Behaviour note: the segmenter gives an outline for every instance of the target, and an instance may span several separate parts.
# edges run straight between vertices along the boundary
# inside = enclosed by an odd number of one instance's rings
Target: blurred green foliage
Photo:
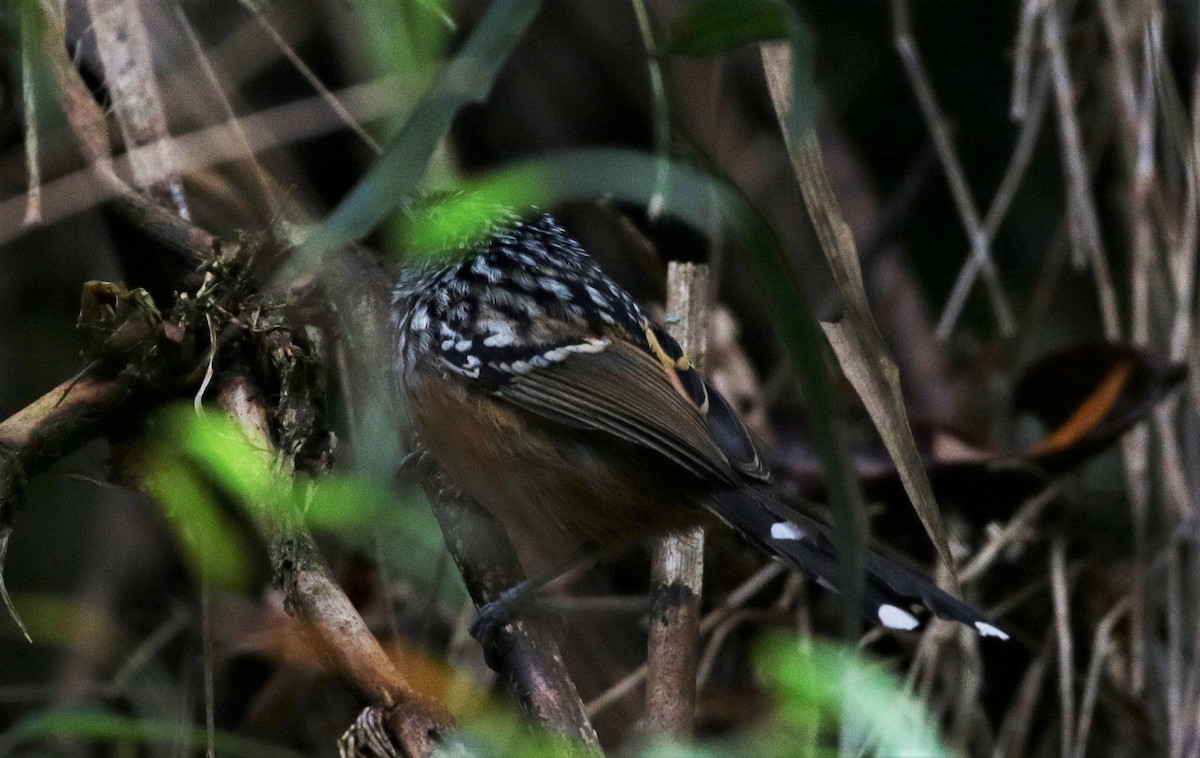
[[[670,54],[704,57],[731,51],[746,44],[784,38],[788,33],[784,5],[777,0],[700,0],[688,4],[669,30],[664,52]]]
[[[163,410],[154,424],[156,439],[148,459],[147,486],[164,508],[191,568],[219,586],[243,587],[249,576],[250,558],[227,508],[232,501],[254,520],[267,519],[276,524],[294,523],[299,514],[311,528],[332,534],[352,546],[377,556],[388,570],[407,577],[421,590],[435,591],[446,601],[461,601],[467,596],[459,578],[439,582],[437,567],[444,550],[440,531],[421,495],[391,491],[372,478],[356,474],[330,473],[315,478],[302,473],[290,477],[274,454],[252,443],[232,420],[220,413],[197,413],[188,405]]]
[[[856,650],[828,644],[805,642],[773,634],[758,645],[757,668],[772,697],[773,707],[756,730],[728,740],[688,743],[652,737],[631,754],[643,758],[716,758],[729,755],[788,758],[796,756],[837,756],[847,750],[861,755],[943,757],[950,755],[941,743],[931,719],[918,702],[906,693],[894,675],[864,657]],[[472,754],[484,758],[537,758],[565,755],[563,740],[543,734],[521,723],[512,713],[493,712],[464,724],[460,737]]]
[[[251,549],[240,535],[231,503],[258,517],[278,518],[287,524],[298,512],[313,527],[377,554],[396,571],[423,588],[433,587],[443,547],[437,525],[418,496],[399,496],[377,482],[342,473],[292,479],[273,454],[251,443],[229,419],[180,407],[157,418],[145,485],[165,508],[191,570],[219,587],[246,588],[251,569]],[[775,696],[775,710],[757,731],[718,745],[645,744],[640,756],[676,756],[836,754],[839,746],[871,746],[879,754],[945,755],[929,719],[891,676],[850,649],[771,638],[760,649],[759,672]],[[537,0],[497,0],[453,59],[416,104],[379,161],[307,244],[308,252],[324,254],[371,231],[417,189],[431,157],[463,105],[482,99],[539,7]],[[627,150],[568,151],[506,169],[466,184],[468,193],[452,194],[411,219],[404,242],[408,251],[441,251],[469,246],[494,225],[499,210],[606,196],[642,206],[650,201],[660,158],[650,153]],[[734,187],[685,161],[673,160],[670,173],[671,212],[699,229],[708,229],[714,194],[722,217],[773,309],[779,331],[805,380],[813,417],[827,429],[821,440],[836,448],[832,426],[836,415],[823,344],[813,316],[768,224]],[[796,46],[797,88],[809,87],[811,60],[804,30],[783,4],[766,0],[704,0],[691,4],[667,36],[666,53],[711,56],[751,42],[791,35]],[[373,61],[382,75],[398,75],[411,83],[414,71],[431,71],[443,58],[453,23],[442,0],[355,0]],[[52,734],[112,742],[201,745],[203,732],[191,726],[101,712],[72,710],[36,712],[0,736],[0,755]],[[536,732],[510,712],[472,718],[463,728],[463,741],[480,756],[562,755],[562,741]],[[218,732],[216,746],[224,755],[295,756],[296,752]],[[47,605],[26,610],[32,627],[62,625],[66,611]],[[454,572],[455,579],[435,588],[460,603],[466,596]],[[22,2],[23,29],[34,29],[29,14],[43,12],[37,0]],[[815,90],[798,90],[794,100],[816,113]]]
[[[37,713],[19,722],[0,736],[0,756],[13,755],[20,746],[53,737],[78,737],[94,742],[108,742],[116,746],[125,744],[127,752],[139,745],[162,745],[198,749],[206,743],[205,729],[184,724],[130,717],[90,709],[63,709]],[[304,758],[304,754],[297,751],[228,733],[217,731],[212,742],[219,754],[233,758]]]

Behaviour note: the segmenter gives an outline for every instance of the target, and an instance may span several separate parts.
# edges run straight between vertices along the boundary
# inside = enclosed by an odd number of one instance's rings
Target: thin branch
[[[686,532],[662,537],[655,546],[651,573],[652,607],[649,632],[646,720],[650,731],[679,735],[691,735],[696,704],[698,627],[703,574],[704,528],[697,527]],[[673,262],[668,266],[666,327],[699,370],[703,370],[708,318],[709,283],[707,266]]]
[[[258,25],[270,38],[293,66],[318,94],[346,127],[352,131],[377,155],[382,152],[382,147],[361,125],[354,115],[341,101],[335,93],[331,92],[315,73],[282,36],[261,10],[263,6],[256,7],[250,0],[238,0],[244,9],[250,14]]]
[[[1036,710],[1043,686],[1043,682],[1050,667],[1051,655],[1051,636],[1054,632],[1050,631],[1038,654],[1025,671],[1011,705],[1001,724],[994,749],[992,753],[993,758],[1019,757],[1027,754],[1025,747],[1030,727],[1036,715]]]
[[[667,202],[666,191],[668,177],[671,128],[662,68],[653,31],[651,19],[644,0],[631,0],[646,54],[652,101],[654,146],[659,158],[656,169],[654,191],[647,208],[648,217],[656,221],[665,211]]]
[[[1091,660],[1087,672],[1084,691],[1081,703],[1078,723],[1075,729],[1075,744],[1074,758],[1085,758],[1086,748],[1099,688],[1100,677],[1112,647],[1112,631],[1116,624],[1128,613],[1130,604],[1127,596],[1109,610],[1097,625],[1093,640]]]
[[[763,567],[727,596],[718,607],[709,612],[701,621],[699,625],[700,636],[706,635],[741,608],[754,595],[774,579],[787,571],[784,565],[772,562]],[[593,718],[624,697],[644,682],[648,669],[647,664],[642,664],[586,705],[586,713]]]
[[[271,184],[258,161],[254,159],[255,152],[233,109],[217,74],[193,27],[184,10],[182,5],[175,5],[174,9],[176,18],[195,55],[200,68],[222,107],[223,111],[250,163],[263,200],[275,207],[277,203]]]
[[[1043,14],[1042,35],[1049,57],[1055,92],[1068,194],[1069,229],[1074,248],[1080,259],[1090,261],[1100,301],[1102,321],[1106,339],[1119,340],[1121,331],[1116,294],[1105,256],[1098,218],[1092,194],[1080,126],[1075,108],[1076,99],[1065,48],[1065,33],[1062,27],[1057,0],[1047,0]]]
[[[960,579],[964,584],[973,581],[983,575],[1004,549],[1020,538],[1048,504],[1052,502],[1062,491],[1061,485],[1056,482],[1025,502],[1002,529],[991,537],[988,541],[972,558],[960,572]]]
[[[1041,66],[1037,73],[1034,87],[1032,112],[1026,112],[1016,143],[1003,176],[982,223],[982,231],[989,243],[994,240],[1031,162],[1040,132],[1048,100],[1049,84],[1049,69]],[[964,308],[980,266],[980,257],[971,257],[965,261],[948,296],[938,333],[944,338],[949,336]]]
[[[38,94],[35,90],[35,65],[36,57],[35,24],[31,17],[33,13],[25,13],[20,23],[20,53],[22,100],[25,123],[24,143],[27,174],[26,208],[23,223],[29,225],[40,223],[42,219],[41,188],[41,175],[39,151]],[[33,12],[48,12],[41,9]]]
[[[105,82],[111,94],[115,113],[127,150],[139,147],[148,148],[131,155],[131,166],[137,186],[163,205],[174,209],[184,219],[190,218],[155,72],[150,40],[138,2],[134,0],[86,0],[104,73]]]
[[[1058,655],[1058,672],[1061,715],[1061,755],[1065,758],[1070,758],[1073,745],[1073,727],[1075,718],[1073,678],[1074,674],[1073,649],[1070,625],[1069,592],[1065,562],[1065,544],[1060,537],[1052,544],[1050,574]]]
[[[991,255],[991,239],[982,225],[978,208],[972,196],[964,170],[955,150],[948,126],[938,104],[912,35],[909,4],[906,0],[892,0],[894,44],[916,95],[928,130],[933,139],[957,208],[967,234],[976,270],[981,273],[1002,335],[1011,336],[1015,330],[1012,309],[998,277]],[[943,339],[948,336],[951,326],[957,319],[957,312],[949,312],[949,305],[939,321],[938,333]]]
[[[23,501],[25,482],[98,435],[112,418],[133,414],[157,397],[157,393],[139,379],[124,376],[109,380],[85,376],[64,383],[7,419],[0,421],[0,599],[28,640],[29,635],[16,612],[3,581],[4,558],[12,535],[11,524],[16,507]]]
[[[1026,119],[1029,97],[1033,52],[1033,41],[1043,0],[1022,0],[1015,46],[1013,73],[1013,85],[1010,106],[1010,118],[1021,123]]]
[[[55,15],[45,15],[42,53],[55,77],[58,97],[82,153],[91,165],[48,184],[44,192],[44,205],[50,208],[50,222],[100,202],[112,199],[114,210],[179,259],[188,270],[212,254],[216,240],[211,234],[134,191],[118,175],[113,159],[105,117],[90,89],[68,57],[63,20]],[[21,233],[19,225],[6,223],[20,197],[0,202],[0,244]]]
[[[244,132],[255,154],[333,132],[343,127],[342,122],[328,114],[320,97],[314,96],[270,108],[236,119],[237,123],[223,122],[171,137],[171,143],[176,147],[178,170],[185,173],[225,162],[249,157],[237,136],[238,128]],[[123,184],[117,177],[116,169],[124,170],[131,160],[157,148],[154,144],[130,150],[118,159],[69,173],[43,185],[43,205],[47,222],[52,222],[81,211],[122,193]],[[401,101],[395,95],[396,83],[389,80],[351,86],[336,93],[346,106],[362,120],[370,120],[395,112]],[[0,201],[0,245],[23,233],[20,223],[26,202],[22,195]]]

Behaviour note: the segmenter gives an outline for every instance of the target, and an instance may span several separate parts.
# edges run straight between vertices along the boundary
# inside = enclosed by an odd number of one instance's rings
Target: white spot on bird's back
[[[429,322],[428,311],[426,307],[422,306],[415,310],[410,323],[410,328],[417,331],[425,331],[429,326]]]
[[[595,305],[602,307],[608,306],[608,301],[600,292],[590,285],[586,285],[585,289],[590,298]]]
[[[989,636],[996,637],[1002,640],[1009,640],[1009,635],[993,625],[982,621],[976,621],[974,625],[981,636],[987,637]]]
[[[879,607],[877,614],[881,623],[888,628],[904,630],[911,630],[916,628],[919,624],[918,619],[908,612],[896,606],[888,604],[884,604]]]
[[[513,344],[515,338],[513,332],[507,323],[498,321],[488,321],[484,326],[486,331],[493,332],[483,340],[483,344],[488,347],[507,347]]]
[[[476,258],[472,264],[471,269],[475,274],[483,276],[487,278],[489,282],[494,283],[498,282],[502,276],[501,271],[489,265],[485,258],[481,256]]]
[[[561,300],[568,301],[571,299],[571,292],[570,288],[556,278],[550,277],[539,277],[537,281],[540,286],[543,290],[551,293]]]
[[[771,530],[771,538],[777,540],[800,540],[804,538],[804,532],[794,524],[785,521],[781,521],[772,525]]]

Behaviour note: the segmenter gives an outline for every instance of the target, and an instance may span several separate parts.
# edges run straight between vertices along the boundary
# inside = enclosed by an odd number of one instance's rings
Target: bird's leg
[[[512,614],[518,606],[527,603],[532,595],[549,583],[577,566],[590,561],[596,557],[596,552],[586,551],[571,556],[501,592],[498,598],[478,607],[479,617],[470,628],[470,635],[485,649],[489,648],[496,635],[511,619]]]

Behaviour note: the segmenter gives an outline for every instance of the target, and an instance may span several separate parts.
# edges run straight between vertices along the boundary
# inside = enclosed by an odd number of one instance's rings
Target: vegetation
[[[545,755],[1195,755],[1199,671],[1193,510],[1197,503],[1196,273],[1200,142],[1200,15],[1189,3],[1047,0],[1006,4],[747,0],[599,3],[568,0],[121,3],[115,0],[13,0],[0,10],[4,49],[0,106],[0,597],[0,756],[85,755]],[[769,449],[781,493],[838,526],[842,597],[808,585],[717,529],[702,544],[637,545],[563,578],[484,652],[467,634],[476,609],[546,560],[449,489],[430,460],[406,453],[407,417],[390,390],[389,285],[406,261],[462,251],[489,229],[497,209],[550,208],[620,282],[663,313]],[[865,628],[854,611],[865,546],[880,543],[990,613],[1013,639],[1006,644],[937,622],[916,633]],[[664,550],[686,556],[696,603],[662,591]]]

